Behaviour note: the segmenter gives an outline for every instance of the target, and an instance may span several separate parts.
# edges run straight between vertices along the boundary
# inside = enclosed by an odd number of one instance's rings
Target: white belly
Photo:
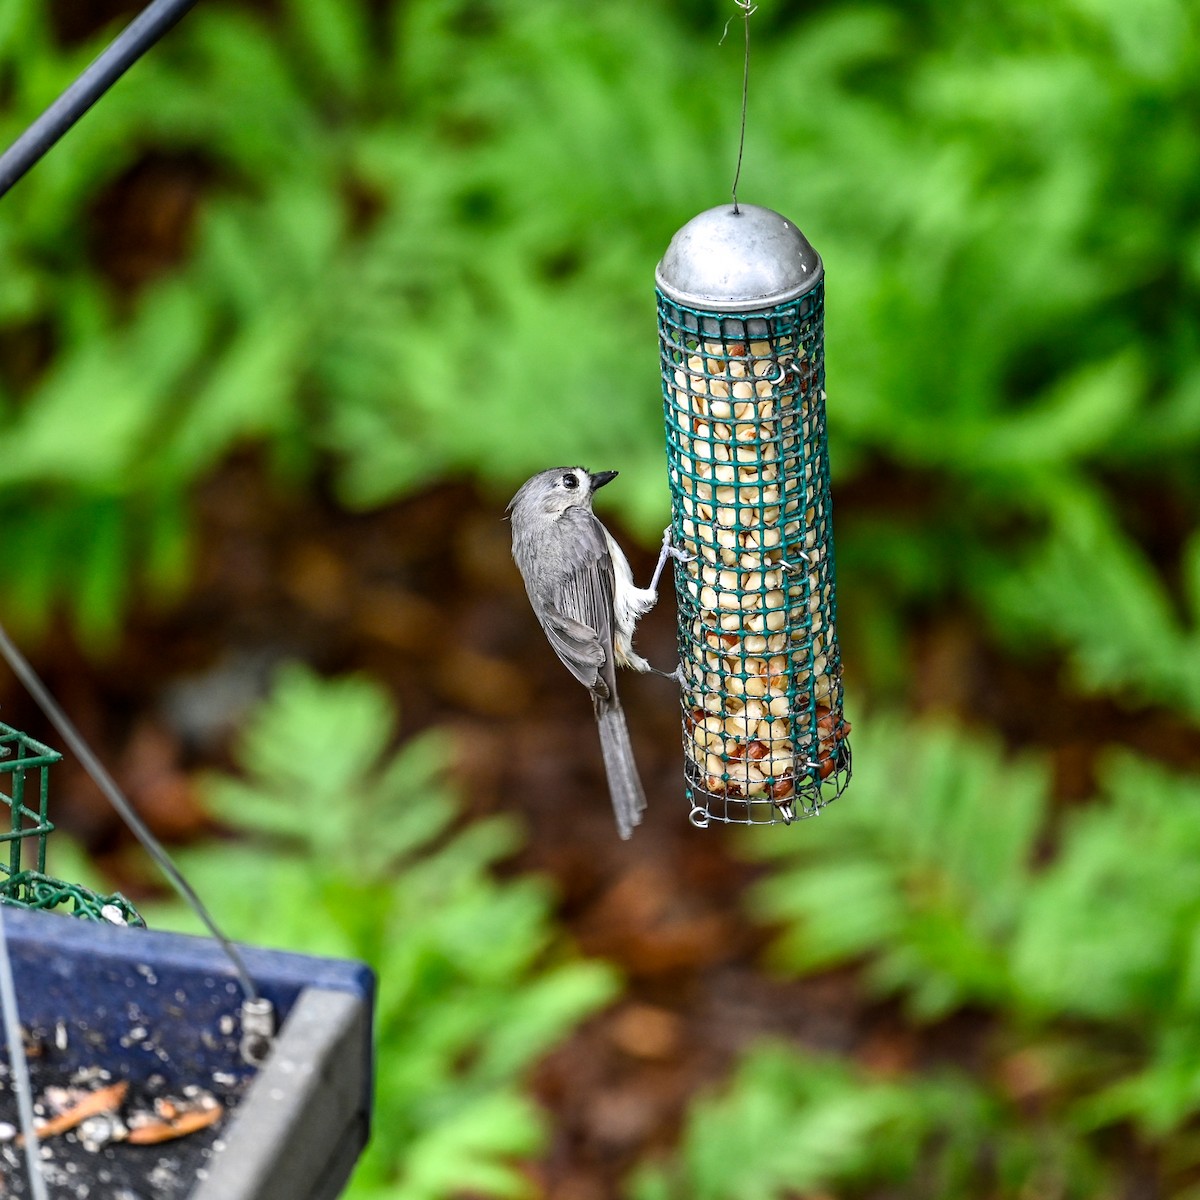
[[[634,584],[631,569],[624,554],[607,529],[603,530],[614,573],[614,649],[618,665],[641,671],[649,671],[649,664],[633,650],[632,640],[637,620],[655,604],[657,594],[649,589],[639,589]]]

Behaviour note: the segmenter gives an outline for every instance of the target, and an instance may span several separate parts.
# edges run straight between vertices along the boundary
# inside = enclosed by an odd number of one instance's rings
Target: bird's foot
[[[680,687],[684,686],[685,682],[682,669],[682,663],[671,672],[665,672],[653,667],[649,667],[650,672],[662,678],[676,682]]]
[[[669,525],[664,531],[660,553],[649,588],[650,592],[656,592],[658,581],[668,559],[673,559],[685,563],[693,561],[695,557],[673,543],[672,538],[672,529]]]

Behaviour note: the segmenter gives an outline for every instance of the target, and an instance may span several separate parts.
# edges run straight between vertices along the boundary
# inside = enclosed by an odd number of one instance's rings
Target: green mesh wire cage
[[[675,564],[686,792],[693,822],[773,823],[813,814],[845,789],[851,774],[849,727],[843,716],[842,668],[836,633],[836,595],[824,392],[823,273],[820,258],[795,226],[767,208],[725,205],[701,214],[677,233],[657,271],[658,320],[674,543],[690,557]]]
[[[9,808],[9,818],[4,832],[0,832],[0,903],[30,909],[59,910],[87,919],[139,926],[145,924],[132,905],[119,894],[99,895],[79,885],[59,880],[45,873],[48,838],[55,829],[48,816],[50,767],[61,760],[61,754],[6,724],[0,723],[0,805]]]

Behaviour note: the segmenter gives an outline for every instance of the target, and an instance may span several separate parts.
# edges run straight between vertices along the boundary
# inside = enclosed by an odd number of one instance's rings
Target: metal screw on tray
[[[825,407],[823,266],[820,257],[797,227],[772,209],[733,202],[703,212],[677,231],[656,271],[661,366],[674,543],[691,557],[675,563],[686,789],[693,822],[774,823],[814,814],[844,790],[851,776],[849,728],[843,714],[842,666],[836,632],[836,597]]]

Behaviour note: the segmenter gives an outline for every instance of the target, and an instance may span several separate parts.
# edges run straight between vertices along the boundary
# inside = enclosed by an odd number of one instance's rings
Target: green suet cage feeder
[[[58,752],[6,724],[0,723],[0,814],[5,806],[9,811],[8,827],[0,833],[0,903],[25,909],[60,910],[81,918],[121,925],[143,926],[144,922],[132,905],[120,894],[99,895],[78,884],[65,882],[46,874],[47,842],[55,827],[49,819],[49,769],[62,759]]]
[[[773,210],[731,203],[701,213],[677,232],[656,271],[659,336],[674,544],[687,554],[675,564],[686,792],[693,823],[769,824],[814,814],[844,790],[851,776],[849,726],[843,715],[842,667],[836,632],[836,597],[825,404],[823,269],[820,257],[797,227]]]

